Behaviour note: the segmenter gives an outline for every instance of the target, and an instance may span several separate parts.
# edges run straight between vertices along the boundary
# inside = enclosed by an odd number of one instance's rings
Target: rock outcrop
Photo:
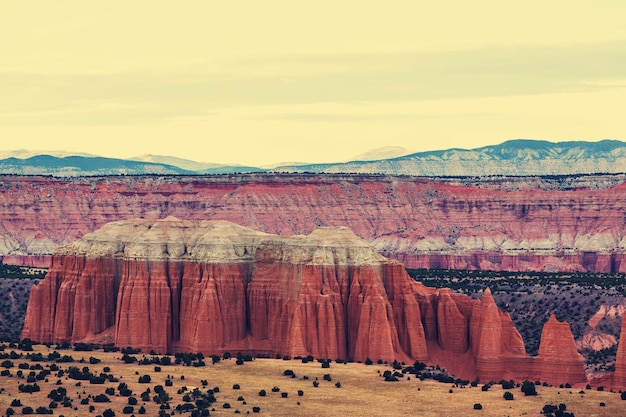
[[[540,375],[547,380],[553,380],[562,378],[572,383],[586,382],[586,376],[582,367],[583,363],[583,359],[577,352],[575,341],[571,332],[570,325],[566,322],[559,322],[553,314],[543,328],[537,360],[540,362]]]
[[[617,351],[616,358],[615,371],[613,375],[611,380],[612,386],[621,389],[626,389],[626,320],[622,320],[622,324],[620,338]]]
[[[553,383],[578,382],[577,363],[584,377],[582,362],[568,344],[574,340],[568,328],[550,322],[543,334],[541,356],[532,359],[525,353],[523,341],[508,315],[499,311],[488,289],[480,301],[449,291],[428,288],[412,280],[399,262],[385,258],[347,228],[318,228],[307,236],[282,237],[259,232],[224,221],[180,221],[172,217],[161,220],[132,220],[109,223],[99,230],[57,250],[46,278],[32,290],[22,336],[42,342],[80,341],[132,346],[159,352],[200,351],[204,353],[245,352],[267,355],[308,355],[364,361],[368,358],[407,361],[417,360],[440,364],[459,377],[486,380],[536,378]],[[571,371],[559,374],[553,370],[571,366]]]
[[[626,306],[624,303],[623,296],[618,295],[619,304],[601,304],[596,311],[587,322],[588,326],[582,337],[577,339],[576,343],[579,351],[585,350],[598,351],[611,348],[618,343],[617,337],[619,336],[620,324],[626,310]]]
[[[626,320],[622,320],[621,331],[616,354],[615,371],[610,373],[597,376],[594,376],[591,381],[593,386],[602,386],[606,388],[610,388],[615,390],[626,391]]]
[[[524,179],[502,179],[510,189],[497,189],[494,178],[489,179],[490,189],[452,184],[412,177],[285,174],[243,174],[206,177],[111,177],[70,179],[8,176],[0,177],[0,255],[7,255],[5,262],[29,262],[22,255],[50,255],[60,245],[71,242],[111,221],[134,218],[157,219],[172,215],[183,219],[226,220],[269,233],[282,235],[309,234],[318,226],[345,226],[370,243],[384,255],[399,260],[411,268],[618,272],[626,272],[626,184],[622,183],[607,189],[551,190],[523,189],[514,192],[515,185],[524,188]],[[42,258],[29,264],[41,266]]]

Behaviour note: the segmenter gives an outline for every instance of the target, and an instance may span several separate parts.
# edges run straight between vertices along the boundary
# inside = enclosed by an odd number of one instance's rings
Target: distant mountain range
[[[626,142],[611,140],[595,142],[577,141],[559,142],[519,139],[504,142],[500,144],[472,149],[451,149],[407,154],[408,150],[398,147],[385,147],[358,155],[348,162],[317,164],[287,164],[263,168],[258,167],[198,162],[170,156],[143,155],[128,159],[107,158],[86,154],[75,154],[56,151],[0,151],[0,174],[72,176],[169,174],[184,175],[240,173],[251,172],[288,172],[386,174],[436,177],[443,176],[483,176],[504,175],[509,176],[558,175],[626,172]]]
[[[336,164],[315,164],[276,168],[282,172],[367,173],[381,173],[399,175],[428,176],[482,176],[499,175],[516,176],[586,174],[597,173],[626,173],[626,142],[614,140],[604,140],[597,142],[575,141],[555,143],[547,141],[519,139],[504,142],[498,145],[488,146],[472,149],[451,149],[416,153],[395,158],[367,161],[354,161]]]
[[[85,154],[76,154],[60,152],[51,152],[53,156],[44,151],[39,154],[34,151],[21,151],[0,151],[0,157],[4,155],[13,155],[0,160],[0,174],[37,175],[48,175],[64,177],[122,175],[205,175],[244,172],[265,172],[262,168],[243,166],[233,166],[198,162],[174,157],[153,155],[144,155],[128,159],[109,158]]]
[[[5,174],[36,175],[49,175],[65,177],[104,175],[180,174],[193,174],[193,172],[184,170],[175,166],[119,159],[99,157],[73,156],[60,157],[47,155],[38,155],[23,159],[11,157],[0,161],[0,173]]]

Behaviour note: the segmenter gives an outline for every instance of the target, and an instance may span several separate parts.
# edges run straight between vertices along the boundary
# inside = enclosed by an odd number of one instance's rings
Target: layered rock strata
[[[507,190],[498,189],[494,179],[489,179],[490,190],[474,186],[452,185],[427,179],[373,175],[366,176],[286,174],[248,174],[205,177],[113,177],[65,179],[41,177],[0,177],[0,255],[8,255],[6,262],[29,262],[20,255],[50,255],[57,246],[71,242],[111,221],[135,218],[158,219],[172,215],[180,218],[226,220],[269,233],[282,235],[309,234],[318,226],[347,226],[385,255],[399,260],[411,268],[618,272],[626,272],[626,183],[603,189],[532,190],[524,186],[524,179],[501,179]]]
[[[199,351],[204,353],[245,352],[268,355],[309,355],[326,358],[421,361],[439,364],[461,377],[489,380],[535,378],[553,383],[580,382],[575,370],[559,374],[546,365],[578,367],[584,378],[582,363],[571,348],[554,351],[548,335],[540,357],[532,358],[525,354],[523,341],[508,315],[499,311],[488,289],[480,301],[446,290],[430,289],[410,279],[401,263],[384,258],[347,228],[319,228],[307,236],[282,237],[255,231],[225,221],[182,221],[167,217],[163,220],[136,220],[113,222],[73,243],[57,250],[46,278],[32,290],[22,336],[42,342],[82,341],[131,346],[163,353],[179,351]],[[574,342],[569,329],[558,327],[564,343]]]

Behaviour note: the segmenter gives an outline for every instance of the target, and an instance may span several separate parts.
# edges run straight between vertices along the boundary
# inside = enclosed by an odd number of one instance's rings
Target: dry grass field
[[[202,392],[218,387],[220,391],[215,393],[216,401],[210,408],[210,415],[255,414],[252,407],[261,407],[258,415],[275,416],[538,416],[544,405],[565,403],[568,411],[579,417],[626,415],[626,401],[621,401],[619,393],[603,392],[574,388],[537,387],[538,396],[526,398],[519,388],[507,390],[514,394],[514,401],[503,400],[504,391],[499,384],[485,392],[479,387],[459,387],[430,380],[421,381],[414,376],[386,383],[380,375],[392,367],[383,365],[345,364],[331,363],[330,368],[324,368],[316,361],[305,363],[299,360],[258,359],[237,366],[234,358],[212,365],[209,357],[204,367],[191,367],[179,365],[161,366],[161,372],[155,372],[155,365],[123,364],[120,352],[79,352],[65,350],[58,353],[72,356],[77,362],[56,364],[62,369],[87,366],[92,373],[100,374],[106,366],[119,381],[97,384],[71,379],[65,375],[59,378],[54,371],[44,380],[36,382],[42,390],[32,394],[19,392],[18,386],[26,383],[26,377],[31,370],[23,370],[24,378],[17,377],[19,363],[36,364],[23,358],[12,360],[14,367],[8,369],[13,376],[0,376],[0,411],[4,416],[9,406],[20,416],[25,405],[35,409],[40,406],[48,407],[51,401],[48,395],[53,388],[64,387],[73,404],[69,408],[60,404],[53,411],[55,416],[101,416],[106,409],[112,409],[116,416],[123,416],[123,408],[128,405],[128,397],[121,396],[117,388],[120,382],[125,382],[138,402],[132,412],[138,417],[139,406],[144,406],[146,416],[159,416],[159,405],[152,401],[143,402],[140,394],[150,387],[152,399],[155,386],[162,385],[171,398],[170,409],[163,411],[173,415],[191,415],[174,411],[177,404],[184,403],[182,388],[199,388]],[[115,389],[115,395],[108,395],[110,402],[97,404],[92,398],[110,387]],[[35,346],[35,352],[40,352],[46,357],[55,347]],[[139,376],[148,374],[152,381],[147,384],[138,382]],[[89,357],[101,359],[99,364],[89,365]],[[55,362],[35,362],[47,369]],[[282,375],[285,370],[294,371],[296,378]],[[11,406],[11,401],[19,399],[23,406]],[[483,410],[473,410],[474,403],[481,403]],[[81,400],[91,396],[89,404],[81,404]],[[324,374],[330,374],[332,381],[323,380]],[[173,386],[164,386],[169,376]],[[258,394],[264,389],[268,394],[263,397]],[[312,385],[316,379],[319,383],[318,388]],[[201,380],[205,380],[209,383],[203,387]],[[231,408],[223,408],[227,402]],[[281,391],[273,392],[275,386]],[[77,363],[82,358],[86,363]]]

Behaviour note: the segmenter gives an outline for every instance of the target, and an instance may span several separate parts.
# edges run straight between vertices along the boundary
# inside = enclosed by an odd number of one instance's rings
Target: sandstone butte
[[[614,374],[605,379],[605,381],[599,381],[602,382],[607,382],[610,386],[615,387],[622,388],[622,389],[626,387],[626,320],[622,320],[622,324],[620,336],[620,339],[616,356],[616,363],[615,370]]]
[[[626,272],[626,183],[596,189],[538,190],[537,179],[496,179],[476,180],[477,184],[488,188],[448,184],[429,179],[410,177],[373,175],[242,174],[204,177],[168,176],[73,178],[0,176],[0,254],[6,263],[47,266],[56,247],[71,242],[111,221],[135,218],[160,219],[170,216],[192,220],[227,220],[268,233],[283,235],[308,234],[318,227],[347,226],[384,255],[399,260],[409,268],[617,272]]]
[[[527,356],[522,339],[509,316],[498,309],[488,288],[480,301],[443,289],[428,288],[410,278],[401,263],[386,258],[347,228],[318,228],[308,235],[280,236],[262,233],[225,221],[182,221],[169,217],[162,220],[132,220],[113,222],[56,251],[46,278],[31,291],[22,337],[42,342],[80,342],[110,343],[164,353],[181,351],[220,354],[227,351],[267,355],[283,355],[355,360],[420,361],[440,365],[459,377],[484,381],[505,379],[546,381],[553,384],[587,382],[583,366],[568,325],[551,318],[544,328],[538,357]]]

